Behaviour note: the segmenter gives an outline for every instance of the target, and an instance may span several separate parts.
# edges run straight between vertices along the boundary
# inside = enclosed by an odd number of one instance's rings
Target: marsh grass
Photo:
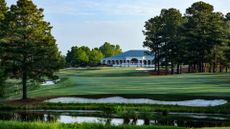
[[[6,121],[0,121],[0,129],[187,129],[183,127],[179,127],[163,126],[138,126],[130,125],[114,126],[110,125],[94,124],[89,124],[85,123],[81,124],[70,124],[52,123],[34,122],[24,122]]]
[[[40,109],[53,109],[72,110],[101,110],[107,112],[107,113],[116,112],[119,114],[119,112],[130,111],[149,112],[160,112],[168,114],[166,113],[168,112],[183,112],[202,113],[225,113],[230,114],[230,103],[224,104],[226,105],[211,107],[191,107],[171,105],[145,105],[125,104],[71,104],[53,103],[43,103],[29,108]]]

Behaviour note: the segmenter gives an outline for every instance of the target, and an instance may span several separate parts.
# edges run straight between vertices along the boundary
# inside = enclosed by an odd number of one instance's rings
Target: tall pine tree
[[[143,33],[145,36],[145,40],[143,44],[144,47],[148,47],[154,54],[155,56],[154,61],[155,67],[156,65],[155,72],[156,70],[159,75],[160,73],[160,63],[162,60],[162,54],[161,50],[162,42],[162,22],[161,17],[157,16],[153,18],[152,18],[145,22],[145,31],[144,29]]]
[[[2,29],[6,30],[2,36],[4,39],[1,43],[1,45],[4,49],[4,55],[8,55],[4,58],[4,62],[8,70],[13,76],[17,78],[21,78],[22,82],[22,99],[27,99],[27,82],[30,80],[39,80],[44,76],[53,77],[54,72],[59,69],[60,54],[57,47],[56,42],[54,38],[51,33],[52,28],[50,24],[44,20],[43,9],[37,8],[35,4],[30,0],[18,0],[16,5],[12,5],[9,12],[8,12],[4,21],[4,28]]]
[[[0,43],[2,39],[1,36],[2,35],[4,30],[2,29],[3,23],[4,18],[5,20],[5,16],[8,10],[8,8],[6,4],[5,0],[0,0]],[[4,87],[3,84],[5,80],[5,76],[4,67],[2,64],[2,60],[1,59],[3,56],[3,49],[0,44],[0,96],[3,96]]]

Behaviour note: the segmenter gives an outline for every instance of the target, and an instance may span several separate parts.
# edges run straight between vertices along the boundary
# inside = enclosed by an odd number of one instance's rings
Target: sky
[[[50,22],[53,28],[52,32],[55,37],[57,41],[58,46],[62,54],[66,54],[67,51],[71,49],[72,46],[87,46],[91,48],[99,47],[105,42],[109,42],[115,44],[119,44],[123,51],[134,49],[145,49],[141,46],[143,45],[144,37],[142,31],[144,28],[144,23],[150,18],[160,14],[161,9],[166,8],[176,8],[180,10],[183,15],[186,9],[192,5],[192,3],[199,1],[197,0],[32,0],[39,8],[44,8],[45,20]],[[225,14],[230,11],[230,0],[204,0],[202,1],[207,2],[213,5],[215,9],[215,11],[219,11]],[[6,0],[8,6],[16,3],[16,0]]]

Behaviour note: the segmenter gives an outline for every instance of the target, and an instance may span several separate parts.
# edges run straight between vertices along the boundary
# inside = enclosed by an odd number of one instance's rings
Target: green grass
[[[69,124],[53,123],[35,122],[25,122],[7,121],[0,121],[0,128],[3,129],[186,129],[185,127],[181,127],[163,126],[137,126],[129,125],[115,126],[107,125],[83,123],[84,124]],[[215,127],[213,128],[199,128],[202,129],[230,129],[230,127]]]
[[[197,73],[176,75],[160,76],[153,76],[148,73],[141,71],[136,71],[135,68],[93,68],[89,69],[67,69],[61,70],[58,74],[62,80],[58,84],[50,86],[41,86],[38,88],[33,88],[29,92],[29,97],[61,96],[78,96],[95,97],[120,96],[131,98],[136,97],[140,97],[157,99],[164,100],[181,100],[197,98],[213,99],[222,98],[226,99],[230,99],[230,73]],[[13,98],[18,98],[22,95],[16,94],[13,90],[17,85],[17,89],[21,89],[18,85],[18,80],[14,86],[13,83],[15,81],[10,81],[10,85],[7,86],[7,92],[8,97]]]
[[[213,128],[199,128],[202,129],[230,129],[230,127],[215,127]]]
[[[145,72],[141,71],[136,71],[135,68],[93,68],[89,69],[67,69],[61,70],[58,74],[62,80],[58,84],[50,86],[42,86],[38,89],[29,91],[29,97],[60,96],[80,96],[92,98],[96,98],[114,96],[122,96],[128,98],[149,98],[163,100],[176,100],[201,99],[215,99],[222,98],[230,101],[230,73],[197,73],[176,75],[160,76],[152,76]],[[150,108],[154,111],[168,111],[191,112],[225,113],[230,113],[230,103],[220,106],[203,108],[201,107],[187,107],[181,106],[159,105],[130,105],[108,104],[42,104],[36,105],[31,108],[42,109],[101,109],[101,107],[106,106],[110,108],[114,108],[121,106],[131,110],[140,110],[143,108]],[[20,105],[18,106],[24,109],[24,105]],[[3,109],[9,106],[0,106]],[[26,105],[25,104],[26,108],[31,107]],[[9,87],[10,90],[14,88]],[[12,107],[13,109],[16,107]]]
[[[179,127],[161,126],[135,126],[131,125],[113,126],[109,125],[93,124],[85,124],[87,123],[81,124],[67,124],[55,123],[51,123],[33,122],[23,122],[5,121],[0,121],[0,129],[185,129],[187,128]]]
[[[86,70],[68,69],[62,70],[58,73],[62,80],[61,82],[55,85],[51,86],[44,86],[38,89],[29,92],[29,96],[35,97],[36,96],[57,96],[80,95],[85,95],[108,94],[150,94],[177,95],[200,96],[209,96],[226,97],[230,97],[230,73],[218,73],[212,74],[206,73],[198,74],[187,74],[163,76],[152,76],[147,73],[141,71],[137,71],[132,68],[99,68],[97,69]]]
[[[50,86],[41,86],[38,88],[31,88],[29,91],[29,97],[67,96],[80,96],[97,98],[117,95],[129,98],[141,97],[146,98],[150,98],[162,100],[182,100],[199,98],[214,99],[222,98],[230,101],[230,73],[217,73],[213,74],[207,73],[197,73],[176,75],[160,76],[152,76],[145,72],[141,71],[137,71],[133,68],[95,68],[91,69],[67,69],[61,70],[58,74],[62,80],[58,84]],[[162,111],[197,112],[220,113],[230,113],[230,103],[226,104],[222,106],[201,108],[203,107],[188,107],[164,105],[130,105],[108,104],[56,104],[43,103],[36,105],[20,105],[16,106],[6,105],[0,105],[0,109],[5,110],[9,110],[9,108],[16,109],[20,108],[23,109],[29,108],[42,109],[75,109],[73,110],[82,109],[115,109],[119,107],[125,108],[126,110],[133,111],[141,111],[144,109],[149,109],[152,111]],[[170,129],[173,127],[151,126],[120,126],[116,127],[112,126],[106,126],[94,124],[70,124],[50,123],[32,122],[34,123],[14,122],[10,121],[8,122],[0,121],[0,129],[41,129],[69,129],[73,128],[78,129],[89,129],[87,128],[100,129],[106,128],[115,129],[137,129],[141,128],[146,129],[154,128],[158,129]],[[16,86],[19,90],[18,81],[10,80],[10,84],[7,85],[9,98],[20,98],[19,94],[15,95],[13,90]],[[14,81],[17,85],[13,85]]]

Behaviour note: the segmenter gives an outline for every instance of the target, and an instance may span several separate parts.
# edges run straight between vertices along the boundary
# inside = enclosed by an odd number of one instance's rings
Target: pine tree
[[[142,46],[150,48],[150,50],[154,53],[155,57],[154,59],[154,63],[157,68],[155,70],[159,75],[160,73],[160,63],[163,59],[162,58],[161,45],[162,47],[162,20],[159,16],[155,16],[157,17],[152,18],[145,22],[145,30],[143,32],[145,36],[145,40],[143,44],[145,44]]]
[[[0,43],[2,39],[1,36],[2,35],[4,30],[2,29],[3,23],[4,18],[5,20],[5,16],[8,10],[8,8],[6,4],[5,0],[0,0]],[[5,80],[5,76],[4,67],[2,64],[3,64],[2,61],[3,53],[3,49],[0,44],[0,97],[3,96],[4,87],[3,85]]]
[[[191,7],[186,10],[186,17],[188,21],[184,26],[185,41],[187,45],[187,49],[188,51],[187,55],[187,59],[189,62],[190,68],[195,72],[205,72],[208,65],[209,63],[209,71],[212,72],[210,71],[216,72],[217,66],[222,66],[223,64],[224,56],[223,52],[226,45],[225,41],[226,39],[224,32],[224,18],[223,14],[216,12],[214,12],[214,7],[211,5],[207,3],[203,2],[195,2]]]
[[[181,63],[179,62],[180,58],[184,55],[181,55],[181,49],[180,49],[183,44],[180,43],[181,36],[180,33],[179,29],[183,22],[182,14],[181,14],[179,10],[173,8],[169,9],[163,9],[160,16],[162,20],[162,42],[164,42],[164,44],[162,47],[162,51],[164,54],[165,64],[167,72],[169,63],[171,66],[171,74],[175,73],[174,72],[174,68],[176,64],[178,65]]]
[[[56,45],[56,41],[50,32],[52,28],[49,22],[44,21],[43,9],[38,9],[31,0],[18,0],[16,5],[12,5],[9,12],[8,12],[4,21],[4,28],[6,31],[3,35],[4,39],[1,43],[1,45],[4,49],[4,53],[8,56],[4,60],[8,70],[10,72],[17,78],[22,78],[22,95],[23,93],[22,99],[27,99],[27,82],[30,80],[40,80],[44,76],[53,77],[54,72],[59,69],[60,54]]]

